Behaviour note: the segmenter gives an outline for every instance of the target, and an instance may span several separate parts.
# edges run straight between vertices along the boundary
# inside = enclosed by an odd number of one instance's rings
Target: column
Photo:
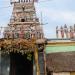
[[[35,45],[34,55],[36,68],[36,75],[40,75],[40,70],[38,60],[38,50]]]

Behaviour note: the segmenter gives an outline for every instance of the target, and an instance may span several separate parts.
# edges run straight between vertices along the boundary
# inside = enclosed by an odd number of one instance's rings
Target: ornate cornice
[[[72,46],[70,45],[75,45],[75,41],[67,42],[68,41],[60,42],[62,41],[58,42],[52,42],[48,41],[47,44],[47,45],[56,46],[63,46],[61,45],[66,46],[70,46],[68,45]]]

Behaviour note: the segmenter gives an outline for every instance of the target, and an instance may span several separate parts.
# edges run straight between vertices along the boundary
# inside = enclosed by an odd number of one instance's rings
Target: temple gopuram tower
[[[39,20],[36,15],[36,12],[34,4],[35,1],[33,0],[11,0],[11,4],[13,5],[12,17],[11,15],[10,21],[8,25],[4,30],[4,36],[3,40],[0,40],[1,44],[0,42],[0,46],[2,55],[1,54],[2,61],[1,59],[2,69],[2,73],[0,74],[5,75],[26,75],[24,74],[29,75],[42,75],[46,74],[45,61],[44,63],[45,59],[44,52],[45,41],[43,32],[41,24],[39,21]],[[3,63],[4,62],[6,63]]]
[[[14,5],[12,14],[9,25],[7,29],[5,29],[5,33],[4,36],[5,34],[4,38],[20,38],[29,39],[35,37],[36,39],[40,39],[44,38],[43,35],[43,31],[38,18],[37,18],[34,4],[34,0],[18,0],[20,1],[15,1],[10,3]],[[28,36],[30,37],[27,37]]]

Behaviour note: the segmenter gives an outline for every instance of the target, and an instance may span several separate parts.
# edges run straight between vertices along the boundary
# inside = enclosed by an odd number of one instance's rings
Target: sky
[[[64,24],[67,24],[68,26],[72,25],[71,26],[75,24],[75,0],[39,0],[37,4],[36,2],[35,4],[37,16],[38,16],[40,20],[41,18],[41,12],[42,14],[42,21],[44,25],[43,26],[43,30],[46,38],[56,38],[56,26],[59,26],[60,29],[60,26],[64,26]],[[3,26],[4,27],[5,25],[6,27],[9,22],[10,18],[12,14],[12,9],[13,5],[10,4],[10,0],[0,0],[0,27]]]

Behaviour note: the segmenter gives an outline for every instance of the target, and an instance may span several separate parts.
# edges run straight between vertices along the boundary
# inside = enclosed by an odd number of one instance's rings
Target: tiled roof
[[[47,54],[46,58],[47,68],[49,71],[57,72],[61,72],[62,70],[62,72],[71,71],[75,71],[75,52],[60,52],[62,53],[58,52],[60,53],[53,53]]]

